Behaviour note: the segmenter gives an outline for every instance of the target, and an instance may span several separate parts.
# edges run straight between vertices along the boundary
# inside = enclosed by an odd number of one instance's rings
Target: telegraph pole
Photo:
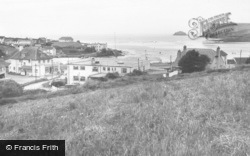
[[[36,75],[37,71],[36,65],[37,67],[37,65],[35,63],[35,82],[37,79],[37,73]]]
[[[240,65],[241,63],[241,59],[242,49],[240,52]]]
[[[52,82],[53,80],[53,74],[54,70],[53,65],[53,59],[51,60],[52,62]]]
[[[139,57],[138,60],[138,70],[140,70],[139,61]]]
[[[170,62],[171,72],[172,70],[172,55],[170,55]]]

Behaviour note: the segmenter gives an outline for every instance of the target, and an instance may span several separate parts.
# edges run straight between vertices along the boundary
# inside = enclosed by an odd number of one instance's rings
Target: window
[[[98,72],[98,67],[93,67],[92,71],[94,72]]]
[[[41,63],[40,59],[38,62]]]
[[[15,70],[15,67],[13,67],[13,70]]]
[[[108,67],[107,70],[110,71],[110,67]]]
[[[79,77],[77,76],[73,76],[73,80],[75,81],[79,81]]]
[[[103,67],[103,70],[106,71],[106,67]]]
[[[45,63],[45,60],[43,60],[43,63]]]
[[[79,67],[77,66],[73,66],[74,71],[75,70],[79,70]]]
[[[85,77],[83,76],[81,76],[80,79],[80,81],[85,81]]]
[[[122,68],[122,73],[127,73],[127,68]]]
[[[81,70],[85,70],[85,66],[81,66]]]
[[[30,60],[27,61],[30,63]]]

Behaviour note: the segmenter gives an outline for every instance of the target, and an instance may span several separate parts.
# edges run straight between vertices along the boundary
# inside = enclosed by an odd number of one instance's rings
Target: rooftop
[[[5,67],[9,65],[10,64],[6,62],[2,59],[0,59],[0,67]]]
[[[18,52],[11,57],[10,59],[25,60],[47,60],[52,58],[50,57],[46,54],[44,54],[40,49],[39,51],[38,47],[26,47],[28,48],[24,48],[22,51]]]
[[[113,57],[111,58],[94,58],[94,63],[92,63],[92,59],[86,59],[82,61],[71,63],[71,65],[77,65],[94,66],[102,66],[119,67],[125,67],[134,68],[138,67],[138,58],[132,57],[120,59]],[[143,60],[141,58],[139,61],[141,65],[143,63],[147,60]]]

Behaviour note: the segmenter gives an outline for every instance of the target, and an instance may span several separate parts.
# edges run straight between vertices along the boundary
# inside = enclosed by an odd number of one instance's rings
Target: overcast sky
[[[0,36],[23,37],[38,37],[69,36],[92,34],[114,34],[114,32],[121,34],[171,34],[178,30],[189,31],[188,23],[189,19],[200,16],[207,18],[223,13],[230,12],[232,13],[231,18],[233,22],[250,22],[250,0],[0,0]]]

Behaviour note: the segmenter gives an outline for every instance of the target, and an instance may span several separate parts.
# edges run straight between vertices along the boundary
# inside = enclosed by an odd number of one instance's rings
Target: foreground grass
[[[250,156],[250,75],[249,71],[236,71],[218,75],[212,75],[204,77],[167,82],[145,82],[112,89],[105,89],[84,93],[53,98],[49,98],[10,105],[2,106],[0,110],[0,139],[66,139],[66,152],[68,156],[89,155],[93,156],[114,155],[136,156],[159,155],[165,156],[170,155],[184,156],[191,155],[199,156],[207,155],[211,156],[234,155]]]

